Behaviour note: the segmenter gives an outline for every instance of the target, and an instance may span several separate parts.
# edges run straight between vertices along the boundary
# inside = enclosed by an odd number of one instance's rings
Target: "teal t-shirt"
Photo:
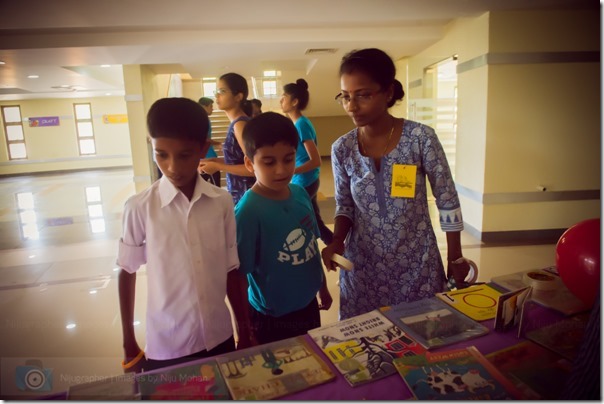
[[[296,153],[296,159],[295,166],[298,167],[311,159],[309,156],[304,145],[304,141],[311,140],[317,145],[317,139],[316,132],[310,120],[306,116],[302,116],[294,123],[299,135],[299,141]],[[314,169],[304,173],[294,175],[291,182],[303,187],[307,187],[319,179],[319,175],[320,171],[318,167]]]
[[[240,271],[247,275],[249,284],[248,293],[250,304],[261,313],[278,317],[306,307],[314,299],[322,284],[323,272],[320,253],[317,242],[318,228],[309,196],[303,188],[293,184],[288,184],[291,192],[289,199],[280,201],[269,199],[248,189],[235,208],[235,214],[237,226],[237,237]]]
[[[213,146],[211,144],[206,155],[206,158],[212,158],[217,157],[217,155]],[[211,126],[210,125],[208,132],[208,140],[211,140],[211,131],[212,133]]]

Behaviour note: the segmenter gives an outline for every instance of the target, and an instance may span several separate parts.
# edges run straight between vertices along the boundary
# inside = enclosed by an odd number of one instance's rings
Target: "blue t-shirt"
[[[297,185],[290,184],[290,197],[286,200],[275,200],[264,197],[251,190],[247,191],[235,207],[235,214],[237,226],[237,239],[240,264],[239,270],[246,275],[249,283],[248,294],[250,304],[261,313],[277,317],[299,310],[307,306],[316,296],[322,284],[323,272],[320,253],[317,242],[318,229],[310,199],[306,191]]]
[[[208,158],[212,158],[217,157],[217,154],[212,144],[211,143],[207,153],[205,157]],[[212,140],[211,139],[211,135],[212,131],[211,126],[209,126],[208,133],[208,141]]]
[[[309,156],[304,145],[304,141],[311,140],[317,145],[317,138],[315,130],[310,120],[306,116],[302,116],[294,123],[299,135],[299,141],[296,153],[296,159],[295,166],[298,167],[310,160]],[[303,187],[307,187],[319,179],[319,168],[314,169],[304,173],[294,175],[291,182]]]

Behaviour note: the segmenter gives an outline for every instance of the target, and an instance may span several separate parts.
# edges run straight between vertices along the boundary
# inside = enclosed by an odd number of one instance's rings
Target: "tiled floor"
[[[121,230],[121,212],[124,201],[135,192],[131,169],[110,170],[35,176],[19,176],[0,179],[0,309],[2,313],[0,356],[0,397],[24,397],[18,387],[32,360],[45,369],[51,369],[52,389],[44,391],[48,385],[42,385],[39,394],[55,393],[66,389],[69,385],[96,380],[121,373],[122,343],[115,262],[117,243]],[[494,276],[532,268],[549,266],[555,264],[555,245],[487,246],[463,232],[462,241],[465,256],[475,261],[480,269],[480,280],[488,280]],[[322,170],[320,196],[323,217],[331,224],[333,212],[333,182],[329,161],[325,161]],[[135,312],[138,343],[144,344],[145,308],[146,290],[144,269],[138,281]],[[324,325],[337,320],[338,295],[337,274],[331,271],[327,278],[334,300],[333,308],[321,314]],[[442,254],[446,254],[444,234],[437,232]]]

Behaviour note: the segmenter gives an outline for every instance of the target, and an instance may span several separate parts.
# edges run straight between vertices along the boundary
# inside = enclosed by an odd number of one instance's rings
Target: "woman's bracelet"
[[[143,357],[145,353],[143,350],[140,350],[140,351],[137,356],[128,362],[126,364],[123,360],[121,364],[123,369],[129,369],[137,364]]]

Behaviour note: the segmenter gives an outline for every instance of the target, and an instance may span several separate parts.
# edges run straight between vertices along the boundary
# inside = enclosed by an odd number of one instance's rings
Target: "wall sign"
[[[108,124],[128,123],[128,115],[126,114],[112,114],[110,115],[103,115],[103,123]]]
[[[29,126],[32,127],[56,126],[60,126],[60,121],[58,116],[55,116],[51,117],[30,117],[29,120]]]

